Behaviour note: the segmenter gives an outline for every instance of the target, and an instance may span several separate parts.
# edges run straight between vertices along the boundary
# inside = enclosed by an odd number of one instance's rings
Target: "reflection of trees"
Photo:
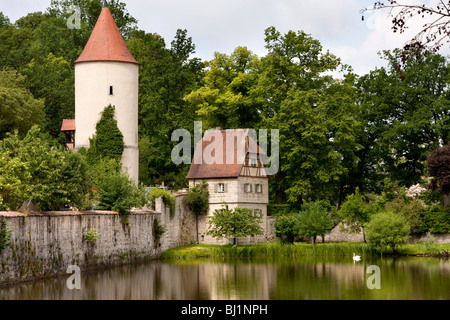
[[[81,278],[81,290],[69,290],[66,286],[66,281],[69,275],[56,278],[31,282],[11,287],[0,288],[0,300],[11,299],[52,299],[57,300],[80,299],[92,299],[103,300],[116,299],[177,300],[204,299],[208,300],[223,299],[227,300],[242,299],[254,300],[277,299],[289,300],[314,299],[450,299],[450,262],[433,258],[389,258],[368,260],[355,264],[349,259],[323,259],[307,257],[286,258],[263,260],[226,260],[178,261],[174,263],[163,263],[156,261],[82,273]],[[370,274],[366,274],[366,270],[369,265],[378,265],[381,270],[381,290],[369,290],[366,286],[366,281]]]

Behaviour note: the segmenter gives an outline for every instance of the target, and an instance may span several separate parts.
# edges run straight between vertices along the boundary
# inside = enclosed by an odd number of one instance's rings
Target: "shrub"
[[[401,215],[388,211],[375,214],[365,226],[366,238],[367,242],[372,246],[379,249],[382,249],[389,246],[395,253],[397,246],[398,246],[404,243],[410,234],[410,228],[405,218]]]
[[[371,216],[378,210],[375,204],[367,202],[364,196],[360,195],[358,187],[354,194],[348,196],[338,212],[339,216],[346,227],[342,227],[343,231],[350,233],[358,233],[363,230],[364,241],[365,240],[364,225],[369,221]]]
[[[90,168],[91,175],[93,176],[92,186],[97,192],[95,196],[99,203],[95,209],[116,211],[120,214],[128,214],[130,209],[133,207],[138,207],[144,205],[144,193],[143,189],[138,187],[128,176],[120,172],[120,163],[114,159],[104,158]]]
[[[208,228],[205,234],[218,238],[233,238],[234,245],[236,242],[236,238],[254,235],[259,235],[264,233],[264,230],[260,227],[261,219],[260,215],[254,215],[252,209],[236,208],[233,210],[229,209],[226,203],[222,209],[216,209],[212,217],[208,221]]]
[[[159,197],[162,197],[165,205],[170,208],[171,217],[172,216],[173,216],[175,209],[175,198],[166,191],[162,189],[158,188],[152,188],[150,192],[148,200],[149,202],[154,209],[155,205],[155,199]]]
[[[154,219],[153,230],[153,235],[155,239],[156,243],[158,241],[167,230],[167,228],[165,225],[161,224],[158,218],[156,218]]]
[[[195,186],[189,190],[188,194],[183,197],[183,203],[192,211],[197,214],[201,214],[206,212],[208,208],[208,203],[209,195],[208,188],[207,190],[208,184],[203,180],[202,183]]]
[[[306,203],[301,207],[302,209],[297,216],[298,222],[298,235],[301,236],[311,237],[313,246],[316,241],[316,237],[320,235],[323,236],[327,233],[333,228],[334,224],[331,215],[329,211],[329,206],[325,203],[321,201]]]
[[[86,233],[82,235],[82,241],[85,242],[91,243],[95,242],[99,235],[96,231],[95,228],[90,228]]]
[[[282,215],[277,217],[274,227],[275,227],[275,235],[280,238],[283,243],[293,243],[298,235],[298,219],[292,214],[288,215]]]
[[[423,220],[426,227],[429,232],[438,234],[441,233],[450,233],[450,209],[445,209],[441,207],[437,206],[428,206],[425,210]]]
[[[41,132],[37,126],[31,128],[23,139],[19,139],[17,134],[13,135],[9,134],[0,143],[0,165],[4,170],[0,178],[0,192],[3,196],[4,207],[14,210],[25,200],[30,200],[44,210],[58,210],[64,203],[78,201],[80,197],[85,196],[88,191],[86,182],[88,178],[87,167],[84,157],[75,153],[63,151],[61,145],[57,145],[48,135]]]
[[[294,212],[298,211],[298,208],[293,207],[292,205],[286,204],[268,204],[267,207],[267,215],[270,216],[276,216],[289,215]]]
[[[406,220],[410,226],[412,233],[424,233],[428,230],[423,220],[423,216],[425,207],[421,200],[415,199],[410,199],[396,198],[385,205],[385,211],[390,211],[402,215]]]

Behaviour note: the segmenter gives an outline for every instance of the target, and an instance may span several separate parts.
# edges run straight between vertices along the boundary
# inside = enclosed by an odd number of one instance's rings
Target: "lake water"
[[[81,290],[68,290],[66,283],[68,276],[30,282],[8,287],[0,288],[0,299],[29,300],[111,300],[238,300],[345,300],[350,299],[377,300],[406,299],[433,300],[450,300],[450,261],[436,258],[412,257],[390,258],[375,258],[365,261],[353,262],[352,257],[345,259],[331,259],[304,257],[291,258],[261,259],[209,259],[182,261],[151,261],[143,263],[81,273]],[[367,283],[375,283],[375,274],[366,270],[370,266],[378,266],[380,289],[369,289]]]

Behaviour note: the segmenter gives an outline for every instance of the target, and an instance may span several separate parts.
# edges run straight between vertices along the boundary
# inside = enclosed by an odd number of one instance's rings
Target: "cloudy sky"
[[[138,27],[146,32],[157,33],[164,37],[169,46],[178,28],[187,29],[196,47],[196,56],[209,61],[215,51],[229,54],[238,46],[246,46],[256,54],[263,57],[266,53],[264,46],[264,30],[270,26],[274,26],[282,33],[292,30],[302,30],[321,42],[324,48],[341,58],[344,63],[351,65],[357,74],[364,74],[385,64],[378,54],[379,51],[401,47],[405,42],[422,24],[420,20],[413,24],[408,33],[401,35],[392,33],[388,12],[377,11],[366,13],[363,22],[359,11],[363,8],[373,6],[374,0],[214,0],[121,0],[127,4],[127,9],[138,21]],[[50,0],[0,0],[0,10],[13,22],[30,12],[45,11],[50,4]],[[428,2],[428,0],[409,0],[406,2]]]

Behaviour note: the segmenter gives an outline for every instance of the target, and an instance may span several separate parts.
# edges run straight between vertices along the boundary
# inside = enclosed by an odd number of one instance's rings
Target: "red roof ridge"
[[[189,179],[214,178],[238,178],[245,163],[240,163],[238,159],[239,155],[238,149],[244,142],[244,156],[248,153],[255,153],[264,154],[263,151],[249,133],[250,129],[230,129],[224,130],[220,127],[215,129],[211,129],[206,131],[203,138],[199,141],[195,147],[193,160],[186,178]],[[210,138],[215,136],[218,132],[222,138],[222,142],[221,143],[223,150],[214,150],[221,152],[222,163],[215,163],[207,164],[203,158],[205,149],[215,141]],[[229,164],[227,162],[227,137],[227,133],[233,134],[233,158],[233,163]],[[251,139],[253,143],[249,143]],[[234,140],[237,137],[237,141]]]
[[[79,57],[74,63],[101,61],[112,61],[125,62],[139,64],[130,52],[119,30],[109,9],[107,8],[103,8],[89,39],[83,51]]]

